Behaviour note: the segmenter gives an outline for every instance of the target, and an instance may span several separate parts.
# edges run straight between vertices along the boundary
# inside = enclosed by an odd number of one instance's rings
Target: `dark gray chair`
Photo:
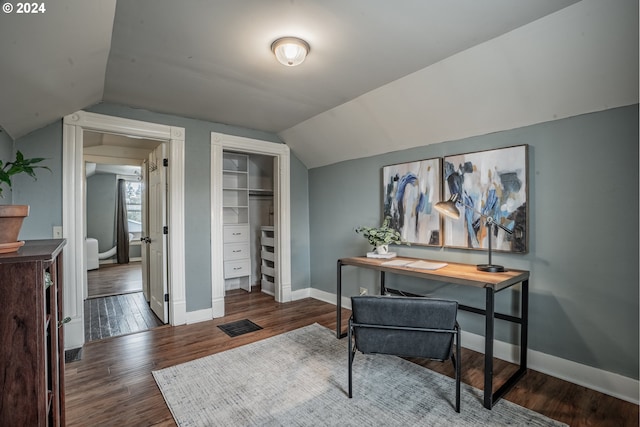
[[[425,358],[443,361],[451,359],[455,369],[456,391],[455,410],[460,413],[460,330],[457,320],[458,302],[452,301],[415,297],[371,296],[352,296],[352,314],[349,320],[348,337],[349,346],[348,391],[349,398],[352,398],[352,366],[356,351],[368,354],[386,354],[404,357]],[[455,357],[453,352],[454,336],[456,350]]]

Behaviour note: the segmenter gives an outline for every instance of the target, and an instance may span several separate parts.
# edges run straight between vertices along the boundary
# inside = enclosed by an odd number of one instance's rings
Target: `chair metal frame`
[[[354,322],[353,312],[349,319],[348,332],[348,347],[349,351],[348,360],[348,397],[352,399],[352,389],[353,377],[352,373],[353,361],[358,350],[357,345],[357,328],[368,328],[382,330],[391,330],[411,332],[419,332],[427,334],[450,334],[456,339],[451,341],[451,347],[448,351],[449,357],[453,364],[455,372],[456,389],[455,406],[456,412],[460,413],[460,396],[461,354],[460,328],[456,318],[455,324],[453,329],[428,328],[418,327],[400,326],[360,323]],[[387,354],[401,356],[400,354],[388,352],[369,354]],[[384,297],[382,298],[396,299],[400,300],[404,297]],[[431,360],[440,360],[427,357],[422,357]],[[455,344],[456,350],[454,356],[453,347]],[[426,297],[420,300],[429,301]]]

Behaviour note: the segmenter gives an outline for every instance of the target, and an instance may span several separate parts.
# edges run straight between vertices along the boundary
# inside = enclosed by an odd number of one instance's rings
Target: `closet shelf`
[[[249,189],[249,196],[273,196],[273,190],[271,189]]]
[[[275,295],[275,282],[274,278],[276,274],[275,261],[275,235],[273,226],[263,226],[261,229],[261,253],[261,284],[262,292],[266,293],[270,295]]]
[[[249,160],[247,155],[237,153],[223,152],[223,221],[224,227],[223,240],[224,252],[223,256],[224,270],[225,290],[238,289],[243,289],[250,292],[251,288],[250,233],[249,195],[248,172]]]

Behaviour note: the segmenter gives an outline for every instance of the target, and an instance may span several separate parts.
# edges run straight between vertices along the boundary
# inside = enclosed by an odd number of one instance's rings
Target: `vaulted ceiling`
[[[510,63],[510,55],[524,55],[538,61],[547,61],[544,52],[512,52],[510,43],[539,38],[536,34],[546,32],[546,25],[555,28],[597,7],[593,0],[589,10],[570,14],[563,9],[571,9],[578,0],[404,0],[400,2],[384,0],[142,0],[128,1],[102,0],[59,0],[44,3],[47,11],[37,14],[4,13],[0,15],[0,124],[14,140],[63,116],[101,101],[276,133],[287,143],[310,168],[360,156],[364,147],[369,155],[405,144],[413,146],[443,140],[436,125],[416,142],[416,135],[406,133],[405,120],[422,121],[424,117],[411,117],[416,104],[433,97],[447,112],[451,106],[464,112],[469,90],[486,84],[486,79],[475,81],[473,75],[495,74],[500,81],[505,79],[492,68],[509,67],[514,90],[526,92],[518,95],[535,98],[522,63]],[[301,66],[289,68],[276,63],[269,46],[278,37],[292,35],[306,39],[312,52]],[[635,78],[637,82],[637,1],[620,0],[630,5],[607,19],[612,19],[635,9],[635,15],[617,26],[635,26]],[[395,130],[380,122],[379,114],[401,114]],[[339,156],[336,149],[352,138],[357,139]],[[492,131],[492,127],[475,129],[471,119],[469,132]],[[412,97],[413,88],[423,93],[411,102],[402,101]],[[476,52],[472,58],[459,59],[466,52]],[[481,110],[476,112],[478,122],[484,123]],[[370,130],[350,130],[350,124]],[[433,107],[420,105],[423,113]],[[492,98],[481,101],[491,107]],[[388,133],[398,131],[401,140]],[[437,87],[446,88],[446,96]],[[496,47],[482,51],[493,43]]]

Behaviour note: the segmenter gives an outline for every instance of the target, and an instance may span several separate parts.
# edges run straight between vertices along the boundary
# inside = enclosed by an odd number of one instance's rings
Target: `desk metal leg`
[[[380,295],[384,296],[386,294],[385,277],[385,273],[386,272],[382,271],[380,273],[380,282],[381,290]]]
[[[484,375],[484,408],[491,409],[493,405],[493,351],[494,335],[495,313],[495,292],[492,286],[486,286],[485,329],[485,352]]]
[[[521,338],[520,349],[520,370],[526,371],[527,367],[528,332],[528,310],[529,288],[529,281],[528,279],[521,282],[521,317],[522,321],[520,334]]]
[[[341,290],[342,286],[341,281],[341,273],[342,263],[340,259],[337,262],[337,301],[336,305],[337,309],[336,314],[337,312],[336,319],[336,335],[339,340],[341,337]]]
[[[520,319],[509,316],[498,315],[498,317],[515,323],[519,323],[521,327],[520,332],[520,363],[519,367],[495,393],[492,393],[493,377],[493,341],[494,335],[493,320],[496,316],[494,310],[494,298],[495,294],[492,289],[487,288],[486,329],[485,356],[485,379],[484,402],[485,408],[490,409],[500,399],[526,374],[527,368],[528,328],[528,280],[522,281],[521,296],[521,315]]]

